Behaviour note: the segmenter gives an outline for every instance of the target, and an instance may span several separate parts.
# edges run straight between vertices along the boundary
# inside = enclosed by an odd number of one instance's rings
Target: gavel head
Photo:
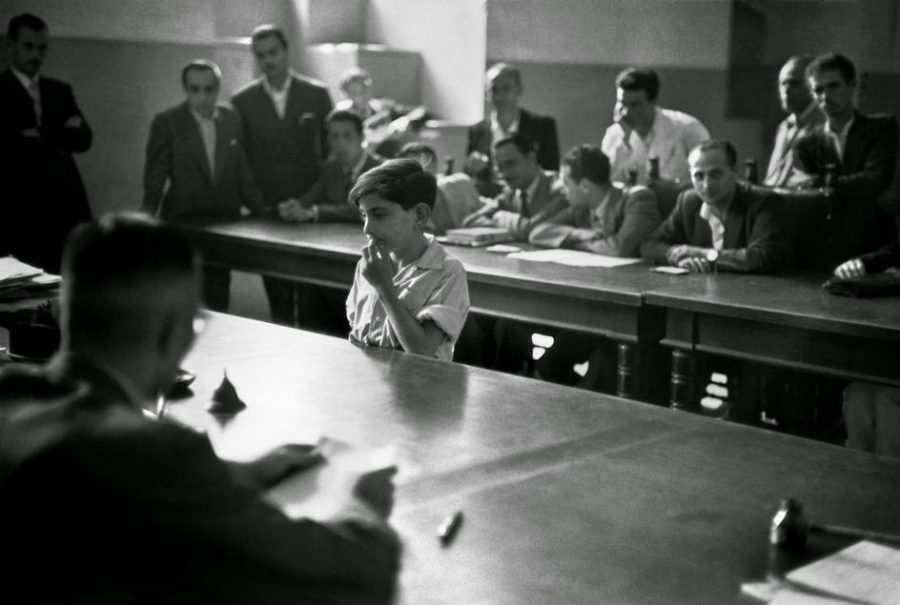
[[[805,550],[809,526],[803,511],[802,503],[792,497],[781,502],[778,510],[772,518],[770,530],[770,543],[779,548],[790,551],[801,552]]]

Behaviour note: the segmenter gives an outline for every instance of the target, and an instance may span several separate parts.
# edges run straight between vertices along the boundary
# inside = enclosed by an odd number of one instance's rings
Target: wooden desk
[[[288,440],[309,442],[322,434],[364,445],[397,444],[401,465],[393,522],[405,541],[399,603],[739,603],[739,583],[766,575],[768,523],[781,497],[801,498],[813,520],[896,532],[900,524],[900,462],[787,436],[541,382],[385,350],[360,349],[344,341],[229,316],[215,315],[184,365],[198,374],[194,399],[170,404],[169,415],[207,428],[217,450],[226,456],[246,457]],[[223,425],[202,410],[225,369],[249,408]],[[465,521],[453,545],[441,549],[434,532],[443,517],[456,509],[464,510]]]
[[[449,251],[463,262],[467,271],[472,310],[491,315],[603,335],[620,342],[619,395],[638,396],[643,372],[635,345],[658,342],[664,331],[664,313],[659,309],[642,305],[642,292],[648,268],[644,265],[608,269],[582,268],[514,260],[479,249],[448,246]],[[365,238],[359,226],[346,224],[292,225],[271,221],[246,220],[226,223],[201,222],[177,225],[198,246],[207,261],[235,269],[287,278],[325,286],[349,289]]]
[[[722,274],[718,275],[692,275],[660,280],[659,286],[645,291],[645,303],[666,308],[667,326],[663,344],[674,347],[672,383],[673,405],[691,407],[695,400],[691,382],[694,352],[710,353],[838,377],[900,385],[900,306],[896,297],[859,300],[827,293],[821,288],[822,276],[757,276]]]

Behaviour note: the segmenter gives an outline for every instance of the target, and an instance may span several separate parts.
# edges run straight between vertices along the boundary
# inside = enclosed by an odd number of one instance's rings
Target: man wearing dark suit
[[[288,473],[318,461],[311,448],[296,445],[279,448],[256,460],[242,464],[218,459],[206,437],[145,412],[170,384],[179,363],[193,341],[199,289],[194,256],[185,241],[147,216],[114,217],[78,228],[66,248],[61,316],[62,348],[44,368],[9,368],[0,374],[0,565],[4,571],[0,600],[5,603],[273,603],[332,602],[339,596],[357,593],[371,603],[389,599],[397,570],[398,540],[386,522],[392,488],[388,477],[374,477],[345,498],[341,520],[318,523],[306,519],[292,520],[264,501],[262,493]]]
[[[694,187],[680,195],[672,212],[641,248],[642,256],[646,259],[683,268],[692,272],[710,272],[714,270],[765,273],[778,271],[785,264],[786,250],[778,213],[779,203],[777,197],[737,183],[735,148],[729,142],[713,139],[696,146],[687,157]]]
[[[360,175],[381,163],[381,159],[370,154],[364,146],[365,139],[362,121],[358,114],[345,110],[334,110],[326,119],[330,156],[323,166],[317,182],[299,199],[291,199],[278,204],[278,213],[283,220],[296,223],[361,222],[358,208],[348,204],[348,194]],[[336,289],[307,284],[297,284],[295,288],[299,323],[303,328],[340,337],[347,337],[349,330],[345,308],[346,293]]]
[[[320,83],[296,73],[288,68],[288,43],[283,30],[268,24],[255,28],[251,38],[252,50],[263,76],[240,90],[231,100],[243,120],[248,160],[264,196],[267,207],[274,210],[281,202],[302,197],[318,179],[323,157],[324,119],[333,107],[326,88]],[[274,322],[286,325],[295,325],[295,294],[292,281],[265,276],[264,281]]]
[[[0,114],[0,179],[4,188],[0,206],[0,255],[11,254],[51,272],[58,273],[64,240],[78,222],[89,219],[91,214],[85,190],[72,154],[89,150],[92,140],[92,132],[76,103],[72,89],[68,84],[38,75],[48,46],[48,28],[41,19],[31,14],[21,14],[10,19],[7,33],[10,49],[10,67],[0,75],[0,94],[3,110]]]
[[[521,75],[518,69],[510,64],[499,63],[492,66],[486,73],[488,96],[492,109],[488,117],[469,128],[467,154],[475,152],[483,154],[490,158],[494,143],[518,133],[533,141],[536,149],[537,162],[544,170],[558,171],[560,159],[556,123],[552,117],[539,115],[519,107],[519,100],[524,90]]]
[[[833,264],[875,249],[891,240],[894,233],[894,222],[885,208],[886,203],[883,197],[892,183],[897,156],[898,126],[896,117],[880,115],[867,116],[856,109],[854,99],[857,87],[856,69],[852,62],[842,55],[830,53],[818,56],[807,68],[806,73],[816,100],[827,116],[826,122],[795,142],[795,162],[813,185],[825,185],[825,176],[830,166],[834,167],[832,222],[834,227],[828,252]]]
[[[241,217],[241,206],[256,212],[262,212],[262,197],[255,184],[244,154],[241,122],[236,112],[226,106],[217,104],[221,75],[218,66],[206,60],[195,60],[182,69],[182,83],[187,97],[186,101],[157,115],[152,122],[146,152],[143,211],[166,220],[189,219],[199,217],[234,219]],[[204,299],[211,309],[227,312],[229,299],[230,271],[219,267],[205,266],[204,271]]]

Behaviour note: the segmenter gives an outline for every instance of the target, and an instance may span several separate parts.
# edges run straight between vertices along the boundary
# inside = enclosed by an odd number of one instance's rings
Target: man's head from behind
[[[518,108],[519,99],[523,91],[523,85],[520,71],[512,65],[505,63],[498,63],[489,68],[486,74],[486,82],[487,96],[490,103],[498,112],[511,111]]]
[[[277,82],[287,75],[288,67],[287,38],[284,31],[276,26],[268,24],[257,27],[251,35],[251,48],[260,70],[270,82]]]
[[[618,74],[616,81],[617,93],[615,111],[616,120],[625,122],[629,127],[638,129],[649,128],[653,121],[660,85],[659,78],[656,72],[650,69],[628,68]]]
[[[435,150],[430,146],[426,144],[418,142],[411,142],[403,146],[398,153],[396,158],[411,158],[417,160],[428,173],[437,174],[437,155]]]
[[[7,33],[10,55],[10,65],[30,78],[37,75],[41,67],[47,50],[49,33],[46,23],[37,16],[28,13],[24,13],[15,16],[9,21]]]
[[[523,135],[515,133],[515,135],[496,141],[493,146],[493,156],[496,169],[501,178],[513,189],[526,189],[538,175],[540,170],[536,157],[536,150],[533,142]]]
[[[561,174],[569,203],[577,209],[589,206],[593,194],[603,187],[609,185],[610,165],[608,157],[595,145],[583,144],[571,148],[562,159]]]
[[[143,396],[152,397],[169,385],[180,361],[191,345],[194,333],[194,322],[199,300],[199,286],[196,257],[189,245],[178,235],[162,228],[158,222],[145,215],[109,215],[98,222],[81,225],[70,235],[63,257],[63,287],[61,299],[61,319],[63,350],[87,356],[127,375]]]
[[[813,59],[811,55],[797,55],[790,58],[781,68],[778,78],[780,100],[783,111],[793,114],[801,114],[813,101],[813,96],[805,73],[806,69]]]
[[[857,77],[855,65],[847,58],[842,55],[831,53],[826,53],[815,58],[806,69],[806,75],[815,98],[830,119],[849,119],[855,108],[855,95],[857,88]]]
[[[215,109],[220,89],[221,75],[219,67],[213,62],[202,59],[195,59],[183,68],[181,76],[183,86],[188,104],[191,109],[203,117],[211,117]]]
[[[703,202],[717,209],[726,207],[733,197],[736,187],[737,175],[735,171],[737,159],[736,149],[728,140],[711,139],[698,145],[689,153],[688,160],[692,182]]]
[[[347,110],[333,110],[326,118],[326,124],[328,144],[331,153],[338,162],[347,165],[351,165],[358,161],[363,150],[364,134],[362,119],[354,112]]]

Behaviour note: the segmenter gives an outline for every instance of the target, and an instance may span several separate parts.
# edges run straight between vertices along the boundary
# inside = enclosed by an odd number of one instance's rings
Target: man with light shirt
[[[679,267],[691,272],[725,271],[767,273],[779,270],[785,264],[786,252],[779,216],[779,202],[776,196],[756,190],[737,181],[736,167],[736,151],[730,142],[716,139],[701,143],[690,152],[688,159],[693,188],[685,191],[680,195],[671,214],[641,248],[642,256],[648,260]]]
[[[231,99],[244,124],[248,160],[263,193],[265,204],[273,214],[279,203],[299,198],[309,190],[318,179],[324,155],[325,138],[324,121],[333,106],[324,84],[294,72],[288,66],[288,40],[282,29],[272,25],[262,25],[254,30],[251,37],[251,48],[262,76],[244,87]],[[263,279],[269,300],[273,320],[277,323],[295,326],[295,290],[292,282],[266,275]]]
[[[775,142],[764,181],[765,185],[772,187],[785,187],[797,185],[806,177],[796,169],[792,144],[825,122],[826,114],[814,99],[805,72],[814,57],[807,55],[798,55],[790,58],[781,68],[778,78],[778,89],[782,109],[789,114],[779,125],[776,134]]]
[[[703,124],[694,117],[679,111],[662,108],[657,105],[660,83],[656,72],[649,69],[627,68],[616,77],[617,92],[613,124],[606,130],[601,147],[611,162],[611,179],[619,181],[629,181],[629,171],[637,172],[638,182],[647,183],[649,159],[658,158],[660,178],[672,181],[688,182],[690,178],[687,163],[688,153],[699,143],[709,139],[709,133]]]
[[[254,181],[245,156],[240,118],[233,109],[217,103],[222,74],[214,62],[198,59],[183,68],[181,76],[186,98],[184,102],[155,116],[151,126],[146,151],[142,211],[166,220],[202,217],[234,219],[241,217],[241,206],[255,213],[263,212],[262,196]],[[204,268],[204,300],[212,310],[227,311],[229,301],[230,273],[228,269],[206,264]]]

